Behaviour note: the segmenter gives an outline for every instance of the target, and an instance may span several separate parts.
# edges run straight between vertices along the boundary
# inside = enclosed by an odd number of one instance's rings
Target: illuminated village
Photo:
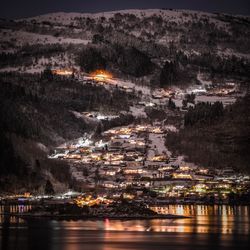
[[[141,201],[145,201],[149,204],[187,203],[228,203],[232,194],[242,194],[249,188],[250,180],[249,176],[238,174],[231,169],[218,170],[210,170],[205,168],[201,168],[189,163],[185,163],[181,157],[174,158],[165,146],[165,141],[164,136],[168,131],[176,129],[172,126],[167,127],[147,125],[131,125],[131,126],[116,128],[103,132],[103,139],[95,142],[89,139],[79,141],[75,144],[65,145],[56,149],[54,154],[49,157],[68,161],[72,163],[71,171],[72,179],[80,192],[94,192],[109,199],[116,199],[122,196],[127,199]]]
[[[0,250],[202,250],[249,249],[250,241],[250,28],[250,0],[192,1],[146,1],[79,1],[24,1],[10,0],[2,4],[0,22]]]
[[[81,138],[73,142],[62,145],[56,148],[49,158],[70,162],[71,167],[70,172],[75,191],[70,191],[64,194],[44,195],[33,195],[29,193],[7,196],[1,202],[11,201],[17,204],[31,204],[24,211],[20,211],[20,207],[11,213],[28,213],[33,205],[32,215],[38,213],[39,216],[59,216],[70,208],[68,204],[74,204],[81,210],[72,212],[70,209],[70,215],[78,216],[79,211],[81,216],[96,217],[118,217],[139,218],[163,216],[171,217],[172,215],[165,215],[168,211],[166,205],[171,204],[231,204],[234,198],[243,196],[249,190],[250,182],[250,176],[237,173],[230,169],[218,169],[212,170],[196,166],[190,163],[185,162],[182,156],[173,157],[165,145],[165,135],[170,131],[176,131],[175,126],[165,126],[144,124],[140,125],[136,124],[112,129],[103,132],[101,139],[96,141],[89,138]],[[36,207],[42,204],[42,212]]]
[[[91,207],[91,215],[103,216],[111,212],[110,206],[123,207],[120,202],[127,201],[133,204],[142,204],[150,209],[144,211],[144,207],[140,207],[147,216],[150,210],[158,215],[164,213],[163,206],[169,204],[228,204],[240,200],[249,189],[250,185],[250,177],[236,172],[231,168],[227,169],[210,169],[194,165],[185,161],[185,157],[173,155],[167,148],[166,135],[170,132],[178,132],[177,128],[162,121],[148,119],[145,110],[149,106],[160,110],[166,108],[167,102],[170,98],[175,102],[176,107],[182,111],[186,112],[183,102],[186,94],[195,94],[197,99],[209,97],[229,98],[233,101],[234,96],[238,91],[233,83],[218,87],[215,85],[192,88],[184,92],[180,89],[175,88],[165,89],[157,89],[152,92],[144,86],[137,86],[129,82],[122,81],[113,77],[108,71],[99,70],[87,75],[82,74],[73,69],[52,70],[52,74],[62,77],[73,77],[84,84],[95,84],[102,85],[106,88],[119,88],[126,93],[134,93],[142,95],[139,101],[130,107],[130,111],[121,113],[133,115],[136,122],[126,126],[116,127],[103,131],[97,139],[94,134],[86,134],[80,138],[63,144],[55,148],[48,158],[67,162],[70,166],[70,176],[74,190],[64,194],[48,195],[33,195],[29,193],[2,197],[0,201],[20,201],[35,204],[40,202],[51,205],[74,204],[80,208]],[[79,113],[74,112],[76,116],[93,121],[111,121],[120,117],[120,113],[103,113],[94,111]],[[119,214],[117,211],[112,213],[124,217],[126,213]],[[228,98],[223,105],[228,105]],[[131,213],[135,212],[133,207]]]
[[[96,139],[92,136],[88,135],[73,142],[66,143],[58,147],[49,157],[54,159],[65,160],[71,163],[71,171],[72,181],[78,192],[97,195],[110,201],[122,197],[126,199],[141,202],[143,201],[149,205],[181,203],[187,204],[192,203],[229,203],[235,194],[243,194],[249,189],[250,177],[235,172],[231,169],[215,170],[199,167],[185,161],[183,156],[174,156],[167,148],[165,137],[168,132],[175,132],[179,130],[174,126],[155,121],[149,123],[137,123],[126,126],[114,128],[103,132],[100,138]],[[143,112],[146,107],[157,107],[161,109],[166,99],[173,98],[177,106],[183,99],[185,95],[180,89],[157,89],[152,93],[145,88],[133,85],[129,82],[124,82],[113,77],[108,71],[100,70],[82,78],[80,73],[77,75],[81,82],[90,81],[94,84],[102,84],[106,87],[118,87],[126,91],[138,92],[142,94],[141,100],[135,105],[137,109],[135,113],[136,118],[143,116]],[[229,96],[238,92],[234,83],[227,83],[221,87],[215,85],[203,86],[196,89],[192,88],[186,93],[194,93],[198,96]],[[119,114],[105,115],[99,113],[89,112],[82,115],[95,119],[111,120],[119,116]],[[79,204],[84,199],[80,197]],[[72,70],[69,75],[76,71]]]

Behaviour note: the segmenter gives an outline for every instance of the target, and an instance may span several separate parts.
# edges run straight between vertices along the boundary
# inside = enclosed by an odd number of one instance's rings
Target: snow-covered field
[[[77,70],[79,70],[79,66],[76,65],[74,59],[71,54],[65,53],[61,53],[60,55],[56,55],[49,57],[41,57],[36,60],[34,58],[32,65],[27,65],[25,66],[21,65],[18,67],[5,67],[0,69],[0,72],[14,72],[29,73],[33,74],[36,73],[40,73],[48,66],[49,66],[54,69],[59,69],[70,68],[74,67]]]
[[[196,96],[196,100],[195,98],[196,103],[203,102],[207,102],[214,103],[218,101],[218,102],[222,102],[224,106],[231,104],[232,104],[236,101],[236,97],[231,96],[233,97],[227,96],[229,97],[217,96],[213,96],[199,95],[201,96]]]
[[[12,41],[15,45],[19,47],[27,44],[31,45],[38,44],[44,44],[42,45],[49,44],[81,44],[85,45],[89,43],[91,41],[77,38],[77,39],[65,37],[57,37],[50,35],[46,35],[35,33],[23,31],[18,30],[18,31],[13,32],[12,30],[8,29],[2,29],[1,32],[1,42],[7,42]]]
[[[161,155],[161,154],[165,153],[170,156],[171,154],[167,149],[165,145],[165,139],[163,134],[158,134],[150,133],[149,136],[149,140],[151,141],[150,145],[150,149],[148,151],[148,157],[149,159],[157,155]]]
[[[130,106],[130,111],[135,118],[146,118],[147,116],[144,110],[144,107],[142,107]]]

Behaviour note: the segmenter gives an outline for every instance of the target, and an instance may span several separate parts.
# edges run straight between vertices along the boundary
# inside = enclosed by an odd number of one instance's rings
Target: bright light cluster
[[[98,70],[94,72],[90,75],[92,76],[94,80],[102,82],[106,82],[105,81],[112,78],[112,76],[109,72],[102,70]]]

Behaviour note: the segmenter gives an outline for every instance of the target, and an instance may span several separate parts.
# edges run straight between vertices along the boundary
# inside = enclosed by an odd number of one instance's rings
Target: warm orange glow
[[[169,160],[167,159],[169,158],[165,155],[156,155],[158,156],[154,156],[151,160],[155,162],[160,162]]]
[[[100,196],[96,198],[94,198],[90,195],[83,197],[79,196],[78,198],[74,199],[74,203],[78,205],[77,206],[81,207],[86,206],[92,206],[102,204],[111,204],[113,201],[104,197],[100,197]]]
[[[96,70],[95,72],[91,73],[91,77],[92,76],[94,80],[99,81],[105,81],[112,78],[112,74],[109,73],[109,72],[102,70]]]
[[[173,175],[174,180],[175,179],[192,179],[192,176],[189,174],[175,173]]]
[[[56,70],[52,70],[52,73],[58,75],[65,76],[72,75],[73,74],[73,70],[71,69],[58,69]]]

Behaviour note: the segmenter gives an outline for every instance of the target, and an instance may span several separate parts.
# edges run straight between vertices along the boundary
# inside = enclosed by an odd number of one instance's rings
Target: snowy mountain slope
[[[57,37],[50,35],[45,35],[37,33],[28,32],[19,30],[14,33],[12,30],[7,29],[3,29],[2,32],[4,35],[1,39],[2,42],[7,42],[11,40],[13,41],[15,46],[22,46],[26,44],[31,44],[29,45],[38,44],[44,44],[42,45],[49,44],[84,44],[84,45],[88,44],[89,40],[85,40],[77,38],[77,39],[70,38],[64,37]]]
[[[90,26],[91,26],[93,31],[95,30],[95,25],[101,25],[108,26],[110,25],[116,29],[123,28],[122,21],[126,21],[126,26],[124,30],[126,32],[130,25],[134,26],[132,32],[135,32],[135,29],[146,30],[150,31],[153,28],[159,27],[163,24],[173,26],[173,29],[178,32],[179,29],[190,29],[189,24],[198,23],[212,25],[211,29],[213,28],[218,30],[223,29],[229,33],[232,25],[232,21],[237,23],[240,22],[244,22],[249,24],[250,18],[242,16],[232,16],[224,14],[212,14],[203,12],[182,10],[163,10],[159,9],[137,10],[124,10],[91,14],[77,13],[65,13],[63,12],[47,14],[35,17],[24,19],[14,20],[18,23],[38,24],[42,24],[45,26],[51,24],[53,25],[52,29],[65,26],[66,27],[70,25],[80,29],[77,31],[84,30]],[[113,23],[114,19],[119,21],[115,26]],[[83,27],[82,20],[88,20]],[[155,33],[157,30],[154,30]]]
[[[165,20],[170,22],[183,23],[190,21],[195,17],[199,19],[205,18],[209,18],[210,22],[222,27],[226,26],[226,22],[221,21],[217,18],[219,14],[214,14],[203,12],[194,11],[188,10],[174,10],[152,9],[141,10],[137,9],[130,9],[124,10],[105,12],[97,13],[68,13],[64,12],[52,13],[38,16],[24,19],[18,19],[21,21],[26,21],[47,22],[51,22],[55,24],[64,25],[68,25],[73,23],[77,23],[75,19],[82,18],[90,18],[97,19],[104,18],[108,19],[112,18],[117,14],[127,14],[134,15],[138,18],[142,19],[143,18],[147,18],[153,16],[161,16]],[[244,18],[249,19],[249,17],[243,17]]]
[[[200,64],[200,58],[204,58],[204,54],[214,57],[219,57],[219,60],[231,60],[232,57],[249,62],[250,54],[250,17],[244,16],[235,16],[224,14],[209,13],[185,10],[154,9],[140,10],[126,10],[98,13],[52,13],[24,19],[12,20],[0,20],[0,53],[10,53],[19,55],[28,51],[30,46],[38,46],[46,51],[41,55],[34,55],[37,61],[41,61],[45,54],[48,62],[41,70],[53,62],[63,67],[63,60],[58,60],[59,57],[63,58],[70,53],[72,58],[77,58],[81,49],[85,49],[91,46],[100,49],[109,62],[110,61],[109,54],[120,45],[122,48],[133,47],[145,53],[158,67],[162,67],[165,61],[179,60],[180,56],[183,60],[190,60]],[[30,68],[24,71],[30,72],[37,71],[30,65],[35,63],[33,58],[24,63],[15,61],[15,65],[13,65],[11,56],[6,56],[11,58],[7,62],[0,65],[1,71],[18,66]],[[51,52],[51,48],[47,53],[47,47],[53,45],[60,46],[59,52]],[[77,67],[77,61],[71,63],[72,66]],[[65,60],[65,67],[68,67],[68,62]]]

